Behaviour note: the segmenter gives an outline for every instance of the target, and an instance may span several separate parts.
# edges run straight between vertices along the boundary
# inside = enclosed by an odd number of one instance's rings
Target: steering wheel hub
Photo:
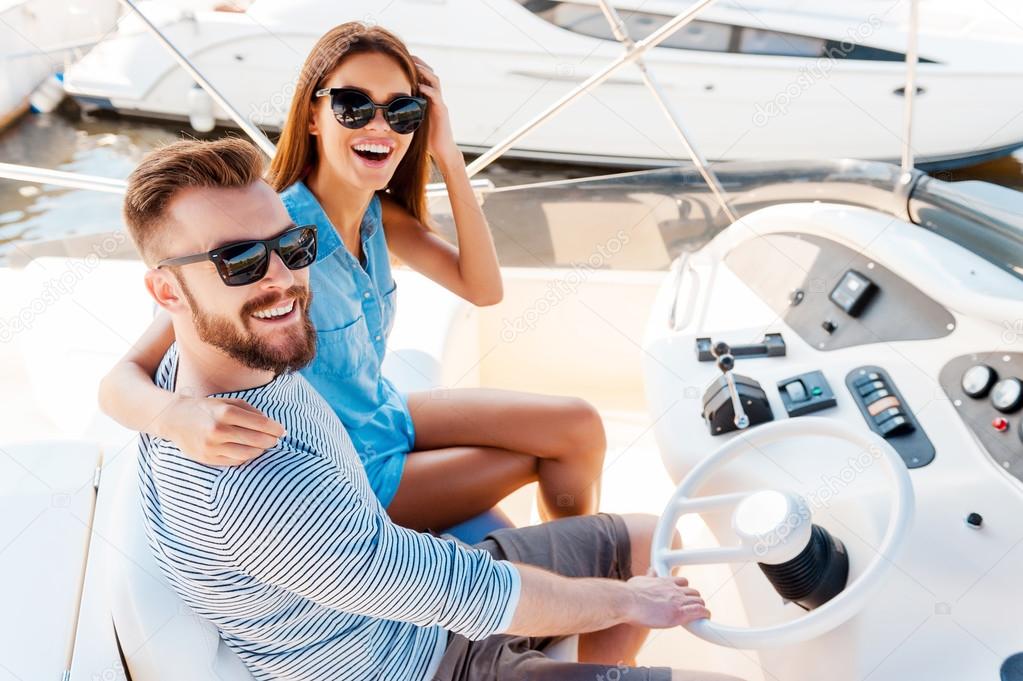
[[[763,490],[747,496],[738,503],[732,517],[732,527],[742,544],[751,546],[758,562],[768,564],[782,564],[793,559],[803,551],[810,539],[811,531],[811,513],[805,501],[799,494],[774,490]]]

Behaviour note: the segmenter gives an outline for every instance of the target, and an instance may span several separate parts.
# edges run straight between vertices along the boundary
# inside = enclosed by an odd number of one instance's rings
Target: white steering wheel
[[[812,522],[805,501],[796,494],[771,490],[704,497],[692,496],[711,474],[749,449],[761,448],[786,439],[810,436],[834,438],[850,443],[883,462],[892,489],[889,521],[884,537],[872,561],[855,581],[827,603],[794,620],[766,627],[735,627],[718,624],[706,619],[693,622],[686,627],[698,637],[725,647],[754,649],[793,644],[820,636],[852,618],[867,602],[868,597],[880,587],[883,576],[905,538],[911,523],[914,506],[914,494],[907,468],[898,453],[883,438],[864,428],[854,428],[839,420],[817,417],[802,417],[767,423],[735,438],[704,459],[681,481],[659,520],[653,541],[652,563],[658,575],[665,576],[675,565],[749,562],[782,563],[798,555],[809,539]],[[732,521],[733,529],[740,540],[739,545],[714,548],[672,550],[671,541],[676,523],[681,515],[736,506]]]

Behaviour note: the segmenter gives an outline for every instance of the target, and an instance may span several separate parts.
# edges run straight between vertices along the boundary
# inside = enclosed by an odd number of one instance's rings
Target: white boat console
[[[1014,320],[1023,319],[1023,282],[964,248],[918,226],[869,209],[819,203],[769,207],[742,218],[697,252],[681,256],[663,285],[646,329],[644,369],[647,397],[664,464],[676,483],[728,451],[733,452],[712,475],[702,475],[698,494],[744,498],[761,489],[777,490],[803,499],[814,524],[827,529],[848,553],[848,587],[832,602],[805,609],[782,598],[769,571],[748,567],[751,562],[770,563],[759,554],[732,565],[751,626],[795,625],[838,604],[887,549],[885,529],[893,520],[881,451],[897,451],[912,487],[914,520],[877,593],[850,619],[793,647],[768,649],[779,641],[738,635],[723,644],[758,649],[762,667],[776,678],[933,678],[996,679],[1012,654],[1023,650],[1023,637],[1012,619],[1023,607],[1023,594],[1015,583],[1023,567],[1019,513],[1023,500],[1023,356]],[[700,510],[723,550],[736,550],[740,507],[733,513]],[[875,440],[877,447],[822,437],[821,421]],[[760,526],[777,531],[766,510],[758,514]],[[738,410],[757,415],[740,428]],[[761,437],[781,426],[788,437]],[[669,504],[666,519],[681,510]],[[779,515],[779,527],[793,528]]]

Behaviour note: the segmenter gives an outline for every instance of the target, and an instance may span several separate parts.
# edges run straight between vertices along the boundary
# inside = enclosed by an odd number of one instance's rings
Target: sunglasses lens
[[[229,286],[237,286],[249,284],[260,279],[265,275],[268,263],[267,251],[265,246],[261,243],[241,243],[227,247],[221,251],[217,266],[222,279]]]
[[[333,94],[331,101],[332,110],[337,121],[345,127],[352,129],[356,129],[366,126],[373,118],[375,114],[375,108],[372,101],[365,95],[357,91],[345,90]]]
[[[293,271],[310,266],[316,259],[317,243],[315,230],[309,227],[302,227],[288,232],[281,237],[279,244],[279,253],[286,266]]]
[[[394,131],[400,134],[408,134],[414,132],[421,124],[425,113],[425,109],[421,102],[413,98],[401,97],[392,101],[387,108],[386,117],[389,124]]]

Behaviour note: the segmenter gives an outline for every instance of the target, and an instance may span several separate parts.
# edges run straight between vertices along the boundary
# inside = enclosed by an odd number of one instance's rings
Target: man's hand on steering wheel
[[[628,613],[628,622],[650,628],[666,628],[686,625],[696,620],[710,618],[710,613],[698,591],[688,585],[687,578],[674,576],[660,577],[648,576],[635,576],[626,583],[632,597],[632,603]]]

